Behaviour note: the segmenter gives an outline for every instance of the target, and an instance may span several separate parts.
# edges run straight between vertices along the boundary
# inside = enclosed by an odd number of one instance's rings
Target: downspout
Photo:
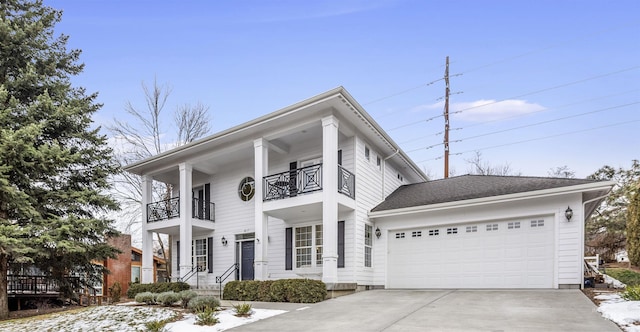
[[[586,232],[585,228],[586,224],[585,207],[588,203],[605,198],[608,196],[609,192],[607,192],[607,194],[585,201],[582,204],[582,215],[583,219],[581,227],[582,228],[582,232],[583,240],[584,240],[586,234],[584,233]],[[581,249],[582,264],[580,264],[582,272],[582,279],[584,279],[584,244]],[[583,281],[580,288],[583,290],[584,288],[584,281]],[[599,264],[599,262],[596,263]]]
[[[381,201],[384,201],[385,197],[385,175],[386,165],[386,161],[391,158],[398,154],[400,151],[398,148],[394,153],[383,159],[382,170],[382,174],[381,193]]]

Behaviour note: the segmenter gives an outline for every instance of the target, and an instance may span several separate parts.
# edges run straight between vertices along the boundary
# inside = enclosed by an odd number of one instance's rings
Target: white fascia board
[[[443,210],[469,207],[529,199],[548,197],[577,193],[581,193],[590,191],[605,190],[609,192],[616,183],[615,181],[604,181],[601,182],[555,188],[496,196],[442,203],[430,205],[424,205],[384,211],[372,212],[368,212],[368,217],[373,219],[419,213]]]
[[[140,170],[145,167],[158,161],[176,156],[187,152],[194,149],[200,148],[233,135],[238,135],[270,121],[275,120],[338,96],[345,93],[344,88],[339,87],[319,95],[255,119],[204,138],[145,159],[125,166],[123,170],[136,174],[141,174]],[[248,137],[250,138],[251,130]]]

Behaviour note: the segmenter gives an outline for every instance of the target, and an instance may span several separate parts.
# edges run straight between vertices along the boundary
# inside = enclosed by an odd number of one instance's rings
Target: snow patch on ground
[[[77,311],[59,313],[45,316],[38,316],[17,320],[0,323],[0,331],[58,331],[62,332],[91,331],[132,331],[145,330],[145,323],[153,321],[169,319],[178,316],[176,312],[171,309],[143,307],[121,306],[99,306]]]
[[[631,332],[640,332],[640,320],[640,301],[626,301],[617,293],[615,294],[598,295],[595,298],[602,301],[597,310],[601,313],[603,317],[612,321],[619,325],[624,331]]]
[[[610,285],[614,288],[618,289],[622,289],[626,287],[626,285],[618,280],[609,276],[605,274],[604,275],[605,283],[609,284]]]
[[[115,305],[113,306],[98,306],[80,310],[60,313],[44,316],[39,316],[4,322],[0,322],[0,331],[45,331],[68,332],[101,331],[146,331],[145,323],[153,321],[159,321],[173,318],[178,316],[178,312],[167,308],[125,305]],[[212,326],[201,326],[195,325],[195,314],[185,314],[182,320],[167,324],[164,330],[172,332],[180,332],[221,331],[287,312],[282,310],[252,309],[253,313],[250,317],[236,317],[231,309],[218,312],[217,316],[220,322]]]
[[[173,332],[195,332],[222,331],[270,317],[281,314],[287,311],[279,310],[252,309],[253,313],[250,317],[235,317],[233,309],[228,309],[223,311],[218,312],[216,316],[220,322],[212,326],[203,326],[195,325],[196,316],[193,314],[187,314],[183,320],[165,325],[167,330]]]

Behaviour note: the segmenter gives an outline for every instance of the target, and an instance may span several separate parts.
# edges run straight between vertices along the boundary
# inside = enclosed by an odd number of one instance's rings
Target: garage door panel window
[[[456,227],[452,228],[447,228],[447,234],[450,235],[457,234],[458,232],[458,228]]]
[[[509,229],[519,229],[520,227],[520,222],[510,222],[509,221],[507,229],[508,228]]]
[[[395,238],[398,239],[405,238],[405,233],[403,232],[399,232],[401,233],[395,233]]]
[[[497,231],[498,229],[498,224],[487,224],[486,227],[486,231]]]
[[[437,229],[433,230],[429,230],[429,236],[435,236],[439,235],[439,230]]]
[[[543,227],[544,225],[544,220],[532,220],[531,222],[531,226],[532,228],[537,227]]]
[[[412,231],[412,237],[422,237],[422,231]]]
[[[468,233],[477,232],[477,226],[467,226],[466,228],[466,232]]]

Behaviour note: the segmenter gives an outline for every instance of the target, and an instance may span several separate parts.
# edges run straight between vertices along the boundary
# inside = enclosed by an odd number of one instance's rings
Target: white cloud
[[[525,100],[510,99],[501,101],[491,100],[479,100],[471,102],[453,103],[450,109],[450,113],[459,120],[475,122],[490,121],[498,120],[545,110],[547,108],[535,103],[530,103]]]

